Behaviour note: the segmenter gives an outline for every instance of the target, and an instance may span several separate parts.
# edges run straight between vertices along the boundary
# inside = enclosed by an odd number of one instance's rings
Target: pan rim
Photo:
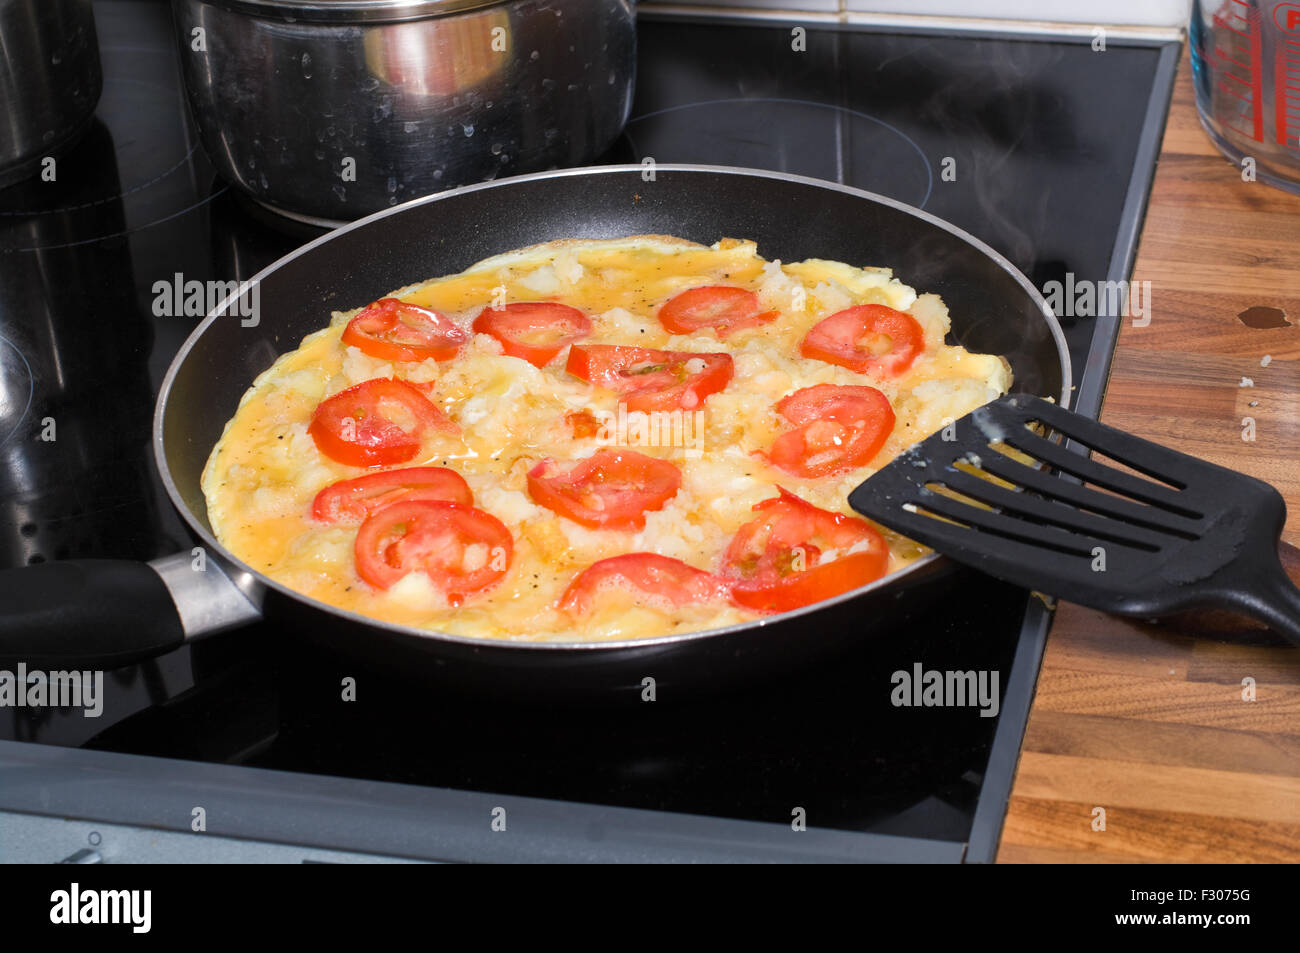
[[[466,636],[388,622],[323,602],[298,592],[261,573],[231,553],[198,520],[182,498],[166,459],[162,425],[175,379],[191,351],[204,334],[247,289],[302,255],[337,237],[381,219],[454,196],[526,182],[598,174],[642,174],[641,164],[619,164],[544,171],[465,186],[428,195],[382,210],[332,230],[277,259],[228,295],[192,330],[174,356],[161,383],[155,407],[151,441],[155,465],[171,503],[194,533],[223,561],[258,584],[301,603],[347,621],[400,636],[457,644],[476,650],[528,650],[558,652],[620,652],[656,649],[699,639],[721,637],[745,631],[757,634],[776,622],[790,621],[896,584],[946,558],[933,551],[901,569],[846,593],[783,613],[721,627],[636,639],[577,641],[530,641]],[[1072,362],[1062,327],[1040,292],[1007,258],[978,238],[933,214],[882,195],[827,180],[766,170],[729,166],[680,163],[656,163],[655,171],[737,175],[788,182],[835,191],[881,204],[921,219],[970,244],[1012,277],[1038,306],[1055,343],[1062,374],[1062,393],[1056,396],[1061,406],[1069,408],[1073,385]]]

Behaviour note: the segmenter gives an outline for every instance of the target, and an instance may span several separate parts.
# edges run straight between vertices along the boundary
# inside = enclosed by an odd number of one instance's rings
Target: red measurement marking
[[[1221,50],[1216,48],[1216,56],[1220,59],[1241,67],[1247,70],[1250,70],[1250,65],[1234,59]]]
[[[1232,49],[1232,53],[1246,58],[1248,62],[1243,62],[1230,55],[1216,44],[1216,55],[1242,68],[1246,75],[1239,76],[1227,69],[1220,75],[1235,81],[1248,89],[1249,96],[1239,94],[1221,80],[1217,87],[1228,95],[1249,104],[1251,132],[1231,128],[1260,142],[1264,140],[1262,70],[1262,47],[1260,14],[1258,9],[1252,6],[1250,0],[1229,0],[1212,18],[1212,24],[1232,37],[1224,35]]]
[[[1235,92],[1229,87],[1220,85],[1220,91],[1227,95],[1231,96],[1243,102],[1251,103],[1252,99]]]
[[[1300,119],[1290,111],[1300,105],[1294,101],[1300,98],[1295,95],[1300,88],[1290,82],[1293,73],[1300,74],[1300,43],[1288,36],[1281,36],[1282,42],[1276,52],[1275,69],[1275,137],[1278,144],[1287,148],[1298,148],[1290,141],[1294,138],[1290,130],[1296,125],[1300,125]],[[1284,3],[1274,8],[1273,16],[1275,24],[1287,33],[1300,31],[1300,4]]]
[[[1252,76],[1252,93],[1253,99],[1252,108],[1254,132],[1252,137],[1262,143],[1264,139],[1263,94],[1262,85],[1263,54],[1262,49],[1262,26],[1258,8],[1250,8],[1248,18],[1251,50],[1250,59],[1253,65]]]
[[[1216,14],[1212,18],[1215,25],[1223,28],[1238,36],[1249,39],[1249,34],[1230,26],[1225,19]]]

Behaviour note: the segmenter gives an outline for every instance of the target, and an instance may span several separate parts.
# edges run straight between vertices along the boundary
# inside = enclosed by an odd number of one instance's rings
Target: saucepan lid
[[[199,0],[206,4],[237,12],[289,21],[340,23],[376,23],[409,21],[431,17],[450,15],[501,4],[505,0]]]

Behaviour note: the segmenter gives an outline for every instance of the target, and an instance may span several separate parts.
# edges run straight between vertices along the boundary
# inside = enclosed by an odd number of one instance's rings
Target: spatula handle
[[[1278,547],[1278,563],[1255,578],[1249,594],[1253,597],[1246,607],[1253,617],[1268,625],[1270,629],[1300,646],[1300,549],[1281,542]]]

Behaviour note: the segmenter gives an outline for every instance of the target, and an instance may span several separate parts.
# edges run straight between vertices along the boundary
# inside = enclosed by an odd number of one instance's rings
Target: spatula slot
[[[1178,474],[1184,471],[1185,461],[1182,454],[1064,410],[1050,403],[1038,401],[1034,408],[1025,408],[1026,419],[1032,424],[1041,425],[1088,449],[1099,465],[1106,466],[1108,462],[1131,470],[1159,484],[1181,491],[1189,486]]]
[[[1151,553],[1158,552],[1170,539],[1148,529],[1114,520],[1020,490],[1010,489],[995,484],[980,471],[974,474],[966,471],[948,470],[941,479],[926,484],[926,489],[956,498],[971,501],[974,505],[997,512],[1006,517],[1053,526],[1089,537],[1080,544],[1090,551],[1097,542],[1113,543]]]
[[[913,508],[915,513],[929,515],[936,515],[961,524],[971,530],[1070,555],[1089,558],[1095,544],[1084,538],[1052,526],[1031,523],[1006,514],[972,506],[922,488],[918,492],[918,501]]]
[[[1071,474],[1084,482],[1193,520],[1203,519],[1204,514],[1193,508],[1181,499],[1178,492],[1163,484],[1115,470],[1069,450],[1057,443],[1024,430],[1008,433],[1006,442],[1014,448],[1063,472]]]
[[[1064,504],[1161,532],[1188,541],[1199,539],[1202,528],[1197,520],[1091,487],[1065,480],[1043,468],[1026,465],[1001,444],[994,444],[989,447],[999,453],[983,456],[983,469],[993,476],[1013,485]]]

